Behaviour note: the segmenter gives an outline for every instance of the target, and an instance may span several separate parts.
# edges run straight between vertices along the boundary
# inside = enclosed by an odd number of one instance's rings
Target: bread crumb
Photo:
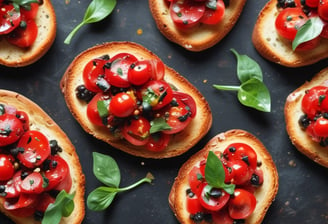
[[[295,167],[296,167],[296,162],[294,160],[290,160],[288,164],[290,165],[288,166]]]
[[[208,82],[207,81],[209,80],[205,79],[203,81],[204,84]]]
[[[137,28],[137,33],[138,35],[142,35],[143,33],[143,31],[140,27],[138,30]]]
[[[143,166],[146,164],[142,161],[141,164]]]

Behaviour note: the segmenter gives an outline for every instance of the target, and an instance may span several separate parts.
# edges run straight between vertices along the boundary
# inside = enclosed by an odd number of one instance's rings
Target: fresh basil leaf
[[[91,210],[96,211],[100,211],[104,210],[109,207],[112,202],[114,199],[117,193],[117,192],[115,188],[111,188],[105,187],[101,186],[103,187],[99,187],[94,190],[88,195],[87,202],[87,207]]]
[[[75,195],[76,194],[71,194],[65,193],[67,192],[63,190],[57,195],[55,203],[49,205],[46,211],[42,220],[42,224],[58,224],[60,221],[62,217],[67,217],[73,212],[74,208],[74,203],[73,199]]]
[[[164,118],[162,117],[158,117],[160,118],[156,118],[150,122],[151,127],[150,130],[150,134],[151,134],[161,131],[166,130],[170,130],[173,128],[166,123]]]
[[[116,162],[112,157],[102,154],[95,152],[93,152],[93,172],[95,176],[99,181],[108,186],[113,187],[118,187],[121,179],[120,172],[119,168]]]
[[[243,83],[247,81],[252,78],[256,78],[260,80],[261,81],[263,81],[263,77],[261,68],[260,67],[257,62],[252,59],[246,55],[240,55],[236,50],[232,49],[231,50],[234,54],[236,56],[237,62],[237,75],[241,83]]]
[[[214,187],[219,188],[223,185],[225,178],[225,174],[224,169],[222,163],[218,157],[216,156],[214,152],[210,151],[209,151],[206,163],[205,170],[205,178],[208,184]]]
[[[238,92],[238,98],[239,100],[243,105],[251,107],[264,112],[270,112],[271,108],[271,102],[269,90],[267,88],[261,81],[255,78],[253,78],[242,84]]]
[[[306,23],[300,27],[292,43],[292,48],[294,51],[297,47],[298,46],[303,43],[313,39],[319,36],[321,33],[323,29],[324,24],[322,20],[321,20],[319,16],[315,17],[312,17],[306,21]]]
[[[93,0],[89,5],[86,11],[83,19],[81,23],[77,25],[67,37],[64,42],[65,44],[69,44],[72,38],[80,28],[86,24],[88,24],[98,22],[104,19],[105,18],[112,12],[116,5],[116,0]]]
[[[109,112],[108,113],[108,108],[110,100],[101,100],[97,102],[97,109],[100,117],[103,118],[108,116]]]

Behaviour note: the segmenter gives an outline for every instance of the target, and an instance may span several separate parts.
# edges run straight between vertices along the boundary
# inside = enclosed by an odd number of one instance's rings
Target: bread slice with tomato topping
[[[281,65],[288,67],[300,67],[313,64],[319,61],[328,57],[328,39],[320,38],[320,42],[318,46],[311,50],[297,50],[293,51],[292,46],[292,42],[280,36],[277,32],[275,25],[275,21],[277,16],[279,12],[277,5],[277,0],[269,0],[259,14],[255,25],[253,31],[252,36],[252,40],[253,44],[257,50],[262,56],[268,60]]]
[[[224,154],[225,150],[229,150],[233,144],[245,144],[251,147],[256,153],[257,165],[262,171],[263,180],[259,186],[252,190],[248,190],[256,197],[256,206],[252,213],[244,219],[246,224],[257,224],[261,223],[266,213],[276,196],[278,189],[278,175],[276,167],[271,156],[263,144],[253,135],[243,130],[233,129],[214,136],[206,145],[206,146],[191,157],[184,163],[180,169],[171,189],[168,200],[171,208],[179,222],[186,224],[203,223],[223,223],[223,220],[220,221],[220,217],[224,219],[228,223],[232,223],[234,219],[224,214],[224,210],[229,208],[229,201],[224,206],[217,211],[213,211],[211,218],[205,215],[210,212],[209,207],[202,212],[191,215],[188,211],[188,209],[196,211],[200,209],[197,205],[195,210],[192,208],[196,204],[192,202],[187,204],[187,198],[191,190],[189,172],[196,166],[202,166],[202,162],[209,158],[209,152],[211,151],[220,158],[223,158],[219,160],[228,160],[233,161],[231,156],[229,160]],[[197,181],[205,180],[199,176],[203,175],[200,167],[200,171],[197,175]],[[247,203],[246,206],[241,205],[233,208],[238,209],[248,208]],[[245,156],[248,158],[241,157],[243,161],[250,162],[250,157]],[[209,206],[215,206],[215,203],[210,203]],[[241,188],[236,185],[235,190]],[[218,214],[214,219],[213,214]],[[197,187],[201,185],[200,181],[197,185]],[[197,223],[192,219],[198,219]],[[235,182],[231,179],[230,184]],[[198,195],[197,193],[193,192],[193,195]],[[251,188],[244,187],[246,190]],[[239,212],[248,212],[245,210]],[[248,201],[247,197],[244,202]],[[206,177],[206,169],[205,171],[205,179]],[[246,186],[248,184],[242,184]],[[227,162],[222,162],[223,164]]]
[[[154,19],[159,30],[166,38],[175,43],[190,51],[196,51],[194,52],[202,51],[211,47],[218,43],[222,39],[229,33],[236,23],[241,13],[246,2],[246,0],[232,1],[218,1],[225,5],[224,15],[221,21],[215,24],[208,24],[200,23],[190,28],[179,28],[174,22],[171,17],[170,12],[170,4],[175,1],[160,0],[156,1],[149,0],[149,5],[151,13]],[[195,4],[199,4],[199,2],[205,3],[204,1],[200,1]]]
[[[21,67],[29,65],[35,62],[41,58],[49,49],[52,45],[55,39],[56,35],[56,17],[54,9],[50,0],[43,0],[39,6],[37,14],[35,20],[38,30],[36,39],[33,44],[29,47],[19,47],[12,44],[7,41],[5,37],[0,37],[0,64],[9,67]]]
[[[311,81],[306,82],[298,88],[288,95],[285,105],[284,114],[285,114],[286,128],[287,132],[292,143],[299,151],[315,162],[325,167],[328,167],[328,148],[326,144],[320,144],[320,141],[314,141],[310,136],[308,132],[305,128],[300,125],[304,121],[300,122],[302,118],[305,113],[302,109],[302,99],[308,92],[311,88],[317,86],[321,86],[328,87],[328,68],[325,68],[313,77]],[[313,104],[313,107],[315,103],[318,106],[324,102],[325,95],[323,95],[322,99]],[[321,115],[318,114],[317,113],[317,121]],[[312,121],[308,121],[309,123],[314,122]],[[325,121],[325,118],[322,120]],[[313,110],[316,111],[316,109]]]
[[[69,164],[70,176],[72,180],[72,184],[69,193],[75,193],[74,199],[74,209],[70,216],[61,219],[60,224],[80,224],[84,218],[85,210],[84,200],[85,182],[84,174],[83,174],[79,159],[74,147],[64,132],[39,106],[24,96],[18,93],[6,90],[0,90],[0,104],[4,105],[8,105],[15,108],[20,111],[27,113],[29,122],[29,129],[41,132],[50,140],[55,139],[63,151],[57,153],[62,158]],[[25,217],[19,217],[5,209],[4,204],[5,197],[0,197],[0,211],[18,224],[30,224],[41,223],[35,220],[33,216]]]
[[[212,114],[209,106],[203,95],[185,78],[169,67],[163,64],[165,71],[164,81],[170,84],[180,91],[189,94],[194,100],[197,107],[197,112],[195,116],[191,121],[187,127],[178,133],[172,135],[167,147],[163,150],[155,152],[146,149],[143,145],[139,146],[131,144],[120,136],[115,135],[110,131],[108,127],[96,125],[89,120],[86,114],[88,105],[85,101],[78,99],[76,95],[76,88],[84,83],[82,76],[84,67],[93,59],[106,55],[113,57],[121,53],[128,53],[133,55],[139,60],[160,60],[156,55],[147,49],[140,45],[132,42],[108,42],[88,49],[77,56],[68,67],[60,83],[62,91],[69,109],[75,118],[86,132],[116,148],[135,156],[158,159],[178,156],[192,148],[198,141],[204,137],[211,127],[212,121]]]

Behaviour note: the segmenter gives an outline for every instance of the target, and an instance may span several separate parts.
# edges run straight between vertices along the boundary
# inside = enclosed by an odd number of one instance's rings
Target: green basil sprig
[[[57,195],[55,203],[49,205],[44,214],[44,216],[42,220],[42,224],[56,224],[60,223],[62,217],[68,217],[73,212],[74,208],[74,203],[73,199],[75,195],[75,193],[71,194],[65,193],[67,192],[63,190]]]
[[[90,193],[87,198],[87,206],[90,210],[97,211],[101,211],[106,209],[111,204],[117,193],[129,190],[138,186],[143,183],[151,183],[154,178],[149,172],[146,177],[131,185],[123,188],[119,188],[121,177],[119,168],[116,162],[112,157],[95,152],[93,152],[93,172],[97,179],[101,182],[107,186],[102,186],[97,188]]]
[[[235,188],[235,184],[227,184],[224,182],[225,178],[225,173],[223,165],[221,161],[216,155],[213,151],[209,151],[205,167],[205,179],[207,182],[211,187],[220,188],[224,190],[229,194],[233,194]]]
[[[300,27],[292,43],[292,48],[294,51],[297,47],[298,46],[303,43],[311,40],[314,39],[320,35],[323,29],[324,25],[323,21],[321,20],[319,16],[315,17],[312,17],[306,21],[306,23]]]
[[[259,65],[254,60],[250,58],[246,55],[241,55],[237,53],[234,49],[230,49],[235,55],[237,59],[237,75],[242,85],[238,86],[224,85],[220,85],[214,84],[213,87],[220,90],[238,91],[238,99],[240,103],[246,106],[265,112],[271,112],[271,99],[269,90],[263,82],[263,78],[261,69]]]
[[[22,7],[27,10],[30,10],[31,9],[31,5],[29,4],[34,3],[40,3],[40,1],[38,0],[11,0],[10,3],[11,1],[16,11],[19,11],[20,7]]]
[[[64,41],[65,44],[70,44],[70,42],[73,37],[80,28],[86,24],[88,24],[98,22],[104,19],[105,18],[112,12],[116,5],[116,0],[93,0],[88,7],[86,11],[83,19],[81,23],[76,26],[67,37]]]

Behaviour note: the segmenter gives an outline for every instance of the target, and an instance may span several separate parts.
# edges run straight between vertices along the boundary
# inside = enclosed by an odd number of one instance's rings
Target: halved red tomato
[[[206,163],[204,162],[199,164],[201,165],[199,166],[194,166],[191,170],[188,175],[188,181],[191,191],[197,195],[200,195],[201,191],[206,184],[205,177],[205,167]]]
[[[37,37],[38,33],[38,27],[36,23],[33,19],[32,19],[25,21],[25,26],[22,26],[22,22],[20,26],[19,26],[8,35],[6,36],[6,40],[10,43],[19,47],[24,48],[30,47],[35,41]]]
[[[24,166],[30,168],[34,168],[41,165],[49,156],[51,152],[50,145],[48,140],[46,136],[42,133],[38,131],[34,130],[31,130],[24,133],[18,143],[17,147],[21,147],[24,148],[24,152],[20,153],[18,153],[17,157]]]
[[[22,193],[33,194],[39,194],[43,192],[44,190],[44,186],[43,188],[44,181],[42,175],[38,172],[33,172],[24,178],[24,179],[21,184],[21,191]]]
[[[100,77],[105,76],[105,72],[104,65],[109,61],[103,58],[95,58],[88,62],[84,67],[82,75],[85,87],[89,90],[93,92],[102,92],[102,90],[97,84]]]
[[[149,141],[150,129],[151,128],[150,123],[147,119],[141,116],[136,117],[138,118],[132,118],[126,121],[124,126],[122,129],[122,134],[125,139],[132,144],[137,146],[144,145]]]
[[[6,196],[4,197],[9,198],[14,198],[19,196],[21,192],[21,184],[23,179],[22,178],[23,171],[22,170],[18,170],[9,181],[5,184],[6,188],[5,190]],[[30,173],[24,171],[24,175],[28,175]]]
[[[14,158],[12,156],[3,154],[0,154],[0,181],[5,181],[11,179],[13,176],[15,171],[13,163],[14,162]]]
[[[100,92],[96,94],[88,104],[86,113],[89,120],[92,123],[99,126],[104,126],[103,118],[101,118],[99,113],[98,110],[98,101],[105,100],[110,100],[110,96],[107,94]]]
[[[175,98],[181,101],[187,106],[189,111],[190,111],[190,117],[193,118],[196,116],[197,112],[197,106],[195,100],[188,94],[183,92],[177,91],[173,91],[173,98]]]
[[[21,19],[21,15],[20,11],[16,11],[16,10],[12,4],[4,4],[0,6],[0,35],[5,34],[7,34],[11,32],[17,27],[19,26]]]
[[[137,105],[136,98],[134,95],[135,94],[131,91],[129,92],[121,92],[113,96],[110,101],[109,106],[109,110],[114,116],[121,117],[127,117],[131,115],[132,115],[135,110]]]
[[[15,116],[15,115],[6,113],[2,115],[0,115],[0,146],[5,146],[13,143],[17,141],[24,134],[24,130],[22,122]]]
[[[128,72],[128,79],[131,84],[136,85],[142,85],[146,83],[150,78],[154,76],[153,73],[153,68],[152,64],[150,60],[141,60],[143,61],[138,61],[134,63],[133,63]]]
[[[228,206],[229,215],[234,219],[243,219],[247,218],[250,214],[252,214],[255,209],[256,205],[256,200],[255,196],[251,193],[243,189],[237,188],[235,190],[233,195],[229,201]]]
[[[33,215],[36,209],[35,208],[35,207],[38,202],[39,195],[37,194],[20,194],[18,198],[16,198],[6,199],[3,205],[4,205],[4,208],[10,212],[12,214],[19,217],[25,217]]]
[[[204,14],[201,20],[202,23],[207,24],[213,25],[218,23],[223,19],[225,11],[225,5],[223,1],[224,0],[217,0],[216,3],[216,9],[213,9],[206,7]]]
[[[236,160],[241,160],[245,162],[252,170],[255,170],[257,166],[257,155],[253,148],[247,144],[243,143],[233,143],[228,146],[225,149],[223,154],[225,159],[233,161]]]
[[[140,96],[137,96],[142,99],[143,103],[143,105],[147,104],[150,105],[153,110],[157,110],[167,105],[172,101],[173,95],[173,91],[170,85],[166,82],[162,80],[152,80],[143,85],[140,91]]]
[[[170,135],[165,134],[161,132],[157,132],[153,134],[152,133],[149,137],[149,140],[146,145],[147,150],[157,152],[164,150],[168,145],[170,140]]]
[[[224,207],[227,203],[229,201],[230,195],[222,189],[216,188],[211,187],[211,186],[206,184],[202,189],[199,197],[201,205],[206,209],[210,211],[217,211]]]
[[[303,97],[302,102],[302,109],[304,113],[309,117],[307,118],[313,119],[316,115],[317,113],[321,111],[321,104],[328,94],[328,87],[324,86],[316,86],[307,91]]]
[[[24,7],[20,7],[20,10],[22,17],[24,20],[35,19],[36,16],[39,8],[39,3],[30,3],[30,7],[26,8]]]
[[[200,202],[196,194],[191,195],[193,196],[187,195],[186,207],[188,212],[188,213],[193,214],[195,214],[199,212],[204,212],[205,210],[200,203]]]

